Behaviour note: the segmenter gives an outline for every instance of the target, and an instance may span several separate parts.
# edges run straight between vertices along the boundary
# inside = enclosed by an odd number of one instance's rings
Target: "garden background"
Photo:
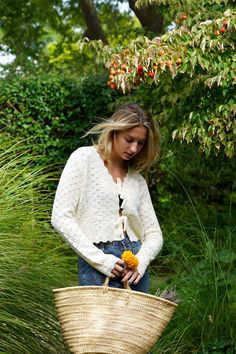
[[[0,51],[11,55],[12,61],[2,66],[0,84],[0,265],[0,354],[13,354],[68,353],[62,339],[54,306],[52,292],[53,288],[77,285],[77,257],[50,226],[50,216],[56,185],[66,159],[76,147],[92,143],[90,138],[82,137],[91,126],[102,118],[110,116],[121,103],[136,102],[146,107],[159,123],[161,134],[161,158],[148,176],[149,185],[156,212],[162,228],[165,242],[162,252],[151,265],[151,293],[174,287],[181,302],[173,318],[152,352],[160,354],[221,353],[236,354],[236,231],[235,227],[236,179],[235,61],[235,12],[234,1],[128,0],[105,1],[48,0],[16,1],[0,0]]]

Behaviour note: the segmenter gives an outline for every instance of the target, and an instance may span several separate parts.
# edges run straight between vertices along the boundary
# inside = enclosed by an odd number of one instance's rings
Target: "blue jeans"
[[[86,261],[79,257],[78,262],[78,271],[79,285],[82,286],[95,285],[102,286],[107,276],[100,272],[87,263]],[[119,258],[120,258],[124,250],[131,250],[136,255],[141,247],[141,242],[137,241],[131,242],[127,235],[124,240],[119,241],[107,242],[101,242],[95,245],[100,249],[107,254],[112,254]],[[147,269],[145,273],[137,284],[131,284],[131,289],[137,291],[141,292],[148,293],[149,289],[149,275]],[[125,288],[120,278],[111,278],[109,282],[109,287],[120,288]]]

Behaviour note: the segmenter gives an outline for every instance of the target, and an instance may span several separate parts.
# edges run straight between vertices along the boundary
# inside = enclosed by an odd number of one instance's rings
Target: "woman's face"
[[[127,130],[118,132],[114,134],[113,147],[113,154],[117,157],[127,161],[129,160],[139,153],[142,149],[146,141],[147,137],[147,128],[142,126],[138,126]]]

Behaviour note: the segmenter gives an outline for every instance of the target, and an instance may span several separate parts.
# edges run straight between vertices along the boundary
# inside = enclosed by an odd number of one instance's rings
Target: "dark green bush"
[[[0,80],[0,129],[4,129],[6,133],[19,138],[27,139],[26,144],[31,154],[45,156],[45,160],[41,159],[42,164],[49,164],[57,162],[64,162],[70,153],[78,147],[87,143],[87,139],[80,139],[84,134],[98,118],[102,118],[108,115],[108,104],[112,102],[119,93],[110,90],[106,85],[106,77],[101,74],[96,76],[90,76],[78,78],[58,76],[54,75],[44,75],[24,77],[16,77],[10,81]]]

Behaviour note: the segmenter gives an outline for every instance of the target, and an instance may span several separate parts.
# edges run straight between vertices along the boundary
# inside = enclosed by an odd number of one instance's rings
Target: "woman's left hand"
[[[112,273],[111,276],[113,278],[117,277],[121,277],[122,276],[125,264],[125,262],[121,259],[119,259],[116,263],[111,273]]]
[[[127,267],[128,268],[125,268],[122,274],[122,282],[128,281],[129,284],[133,284],[132,283],[136,284],[140,281],[141,277],[139,273],[137,268],[132,269]]]

